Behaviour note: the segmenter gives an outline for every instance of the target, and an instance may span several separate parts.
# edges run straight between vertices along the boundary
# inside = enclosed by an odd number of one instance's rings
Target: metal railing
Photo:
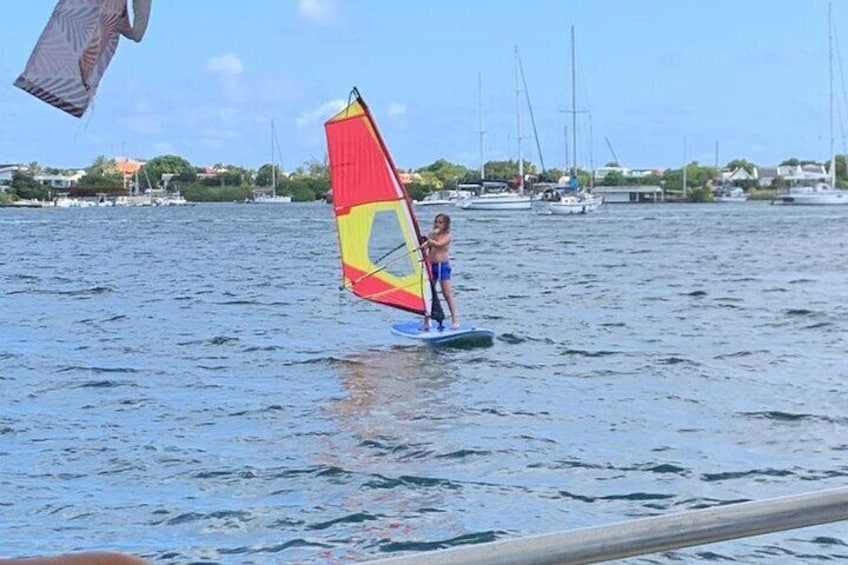
[[[659,552],[833,522],[848,519],[848,487],[811,493],[728,505],[563,532],[546,534],[373,561],[370,565],[457,565],[474,564],[499,565],[588,564]]]

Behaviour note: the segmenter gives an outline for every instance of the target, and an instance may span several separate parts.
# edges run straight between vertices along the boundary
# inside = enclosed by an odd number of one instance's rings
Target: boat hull
[[[516,194],[514,195],[492,195],[474,196],[463,198],[455,202],[456,207],[467,210],[488,210],[492,211],[503,210],[530,210],[532,206],[530,196]]]
[[[848,192],[844,191],[833,191],[828,193],[790,194],[778,196],[773,202],[773,204],[790,205],[803,205],[807,206],[824,205],[839,205],[848,204]]]
[[[287,204],[292,202],[292,196],[261,196],[263,197],[258,197],[253,200],[253,203],[258,204]]]
[[[549,200],[541,199],[533,201],[533,209],[536,214],[541,215],[572,215],[585,214],[597,211],[603,203],[603,198],[593,197],[581,199],[570,197],[564,197],[557,200]]]

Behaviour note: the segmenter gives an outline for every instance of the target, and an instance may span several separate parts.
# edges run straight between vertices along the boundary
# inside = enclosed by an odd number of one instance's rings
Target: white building
[[[80,179],[86,174],[85,171],[79,170],[70,175],[54,174],[38,174],[33,177],[36,182],[51,188],[67,190],[76,185]]]
[[[603,196],[604,202],[609,204],[620,203],[654,203],[664,201],[664,192],[662,187],[653,185],[629,185],[625,186],[594,186],[591,193],[598,195]]]

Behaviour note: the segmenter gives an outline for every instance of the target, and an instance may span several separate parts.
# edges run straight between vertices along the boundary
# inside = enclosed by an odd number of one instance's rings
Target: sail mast
[[[573,25],[571,27],[571,52],[572,96],[572,179],[576,179],[577,173],[577,147],[576,136],[577,132],[576,121],[577,112],[576,103],[576,67],[575,44],[575,29]]]
[[[524,192],[524,175],[523,160],[521,142],[522,137],[521,127],[520,94],[521,96],[520,83],[519,54],[517,45],[515,45],[515,70],[516,92],[517,141],[518,147],[518,156],[519,192],[523,194]]]
[[[832,3],[828,2],[828,21],[829,69],[829,112],[830,158],[831,162],[830,171],[830,183],[832,188],[836,188],[836,165],[834,143],[834,100],[833,77],[833,28]]]
[[[481,73],[478,73],[478,104],[479,126],[479,140],[480,162],[480,179],[482,182],[485,178],[485,170],[484,151],[483,144],[484,140],[483,117],[482,94],[482,82]]]
[[[275,168],[276,170],[275,161],[275,141],[274,122],[272,118],[271,123],[271,177],[272,197],[276,197],[276,177]]]

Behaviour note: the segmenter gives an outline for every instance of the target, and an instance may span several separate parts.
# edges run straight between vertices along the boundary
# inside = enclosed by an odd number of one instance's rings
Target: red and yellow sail
[[[423,254],[419,247],[420,234],[407,192],[397,173],[393,163],[366,104],[354,88],[349,105],[325,123],[329,157],[332,198],[340,246],[344,287],[362,298],[422,315],[432,310],[433,288]]]

